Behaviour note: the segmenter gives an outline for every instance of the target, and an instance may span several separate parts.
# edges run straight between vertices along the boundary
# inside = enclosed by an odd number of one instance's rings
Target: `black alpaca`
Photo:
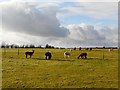
[[[32,54],[33,56],[34,50],[31,51],[33,52],[25,52],[26,57],[26,59],[28,55],[29,55],[31,59]]]
[[[78,57],[79,60],[80,56],[83,60],[84,58],[87,59],[87,53],[81,53]]]
[[[89,48],[86,48],[87,51]]]
[[[46,59],[46,60],[49,59],[50,60],[52,56],[53,55],[49,52],[47,52],[45,53]]]
[[[90,51],[92,51],[92,48],[90,48]]]

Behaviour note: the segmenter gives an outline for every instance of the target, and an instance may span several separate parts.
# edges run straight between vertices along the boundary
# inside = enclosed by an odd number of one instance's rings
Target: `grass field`
[[[63,52],[68,50],[62,49],[36,49],[35,47],[35,52],[32,58],[30,59],[31,58],[26,59],[25,56],[25,51],[29,51],[33,50],[29,48],[27,49],[19,49],[19,56],[18,53],[18,49],[8,49],[2,50],[2,88],[118,88],[118,50],[116,49],[111,52],[108,51],[108,49],[94,49],[91,51],[81,50],[76,50],[71,52],[71,57],[69,58],[64,58],[63,56]],[[79,59],[78,61],[77,56],[82,52],[87,52],[88,56],[89,57],[85,60]],[[44,55],[46,51],[47,51],[50,50],[52,54],[52,60],[45,60],[45,56]],[[103,57],[103,51],[104,53],[104,60]]]

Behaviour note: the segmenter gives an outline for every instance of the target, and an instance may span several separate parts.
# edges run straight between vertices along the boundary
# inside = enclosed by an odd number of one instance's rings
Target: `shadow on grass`
[[[77,59],[73,59],[69,58],[71,59],[65,58],[55,58],[49,60],[52,61],[68,61],[73,62],[79,60],[85,61],[83,60],[87,61],[85,60],[106,60],[108,59],[104,59],[96,57],[91,57],[86,59],[80,59],[82,58],[79,59],[75,58]],[[44,60],[42,61],[47,60],[45,58],[18,58],[20,59],[33,60]],[[47,59],[48,60],[50,59]]]
[[[60,59],[56,61],[68,61],[73,62],[77,60],[66,60]]]
[[[44,58],[31,58],[34,60],[47,60]]]
[[[95,57],[90,57],[86,59],[80,59],[82,58],[76,60],[103,60],[101,58]]]
[[[106,58],[102,59],[104,58],[101,58],[95,57],[91,57],[84,60],[110,60]]]
[[[77,60],[65,59],[58,58],[54,58],[49,60],[48,58],[47,60],[50,61],[68,61],[72,62]],[[31,58],[34,60],[44,60],[42,61],[46,60],[45,57],[44,59],[42,58]]]
[[[78,59],[77,58],[75,59],[68,59],[64,58],[66,59],[62,58],[58,58],[50,59],[50,61],[68,61],[72,62],[80,60],[82,61],[86,60],[84,61],[91,60],[103,60],[99,58],[96,58],[92,57],[94,58],[80,59],[82,58]],[[31,59],[38,60],[45,60],[47,59],[39,58],[33,58]],[[48,60],[49,60],[49,59],[48,58]]]

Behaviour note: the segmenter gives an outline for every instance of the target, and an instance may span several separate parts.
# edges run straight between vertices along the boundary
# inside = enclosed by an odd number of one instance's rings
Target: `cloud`
[[[85,16],[91,17],[96,19],[111,18],[111,17],[113,18],[117,18],[118,12],[118,2],[73,2],[72,5],[74,6],[70,7],[72,6],[66,6],[62,8],[61,7],[62,11],[63,12],[59,13],[59,16],[66,16],[70,15],[68,16],[78,14],[83,15],[87,15]]]
[[[73,42],[76,47],[76,45],[89,46],[112,46],[116,45],[117,47],[118,39],[118,32],[117,28],[113,28],[109,26],[100,26],[102,27],[98,28],[97,27],[92,25],[88,25],[84,23],[82,23],[78,25],[72,24],[73,25],[68,25],[67,27],[70,31],[70,35],[68,36],[69,38],[67,41],[71,42],[71,45]]]
[[[106,38],[104,36],[100,36],[97,30],[94,29],[94,26],[85,24],[83,23],[82,23],[78,25],[72,24],[74,25],[69,25],[66,27],[70,30],[70,34],[69,37],[76,40],[102,40]]]
[[[64,6],[65,7],[59,6],[57,2],[51,3],[46,2],[48,3],[41,2],[43,3],[33,2],[14,2],[15,0],[10,1],[12,2],[5,2],[0,4],[0,8],[2,8],[2,20],[3,18],[2,24],[4,25],[0,26],[0,30],[2,26],[3,29],[2,35],[0,31],[0,37],[1,36],[3,38],[2,40],[8,43],[23,44],[30,44],[41,45],[50,44],[55,46],[66,47],[70,47],[89,46],[117,46],[118,40],[118,32],[117,28],[112,27],[108,26],[97,26],[92,24],[82,23],[82,21],[79,21],[79,25],[78,23],[76,24],[68,23],[62,27],[60,21],[60,17],[58,20],[57,15],[63,15],[64,17],[69,15],[80,14],[87,15],[87,16],[99,19],[110,18],[116,17],[117,14],[115,8],[117,7],[110,8],[113,6],[112,3],[107,3],[109,4],[103,3],[97,3],[93,4],[87,3],[75,3],[75,2],[69,5],[74,5],[69,7],[68,8],[69,4],[66,8],[66,2],[64,5],[63,4],[59,4]],[[71,20],[78,17],[73,17],[73,19],[69,19],[73,22],[75,22]],[[75,5],[76,7],[73,6]],[[107,7],[108,9],[105,8]],[[96,22],[99,23],[101,22]],[[0,39],[1,42],[1,38]]]
[[[31,2],[36,2],[34,1],[39,2],[119,2],[119,0],[113,0],[115,1],[111,0],[0,0],[1,2],[6,1],[18,1]]]
[[[49,37],[35,36],[23,34],[10,32],[3,31],[3,34],[6,34],[2,36],[3,40],[4,41],[8,43],[13,43],[21,45],[23,44],[27,45],[25,44],[33,44],[37,46],[40,45],[45,46],[47,44],[54,45],[52,46],[65,47],[80,47],[80,46],[84,47],[89,46],[117,46],[118,44],[118,39],[117,28],[113,28],[106,26],[98,28],[95,27],[95,26],[84,24],[86,23],[82,23],[78,25],[69,25],[65,27],[68,28],[70,33],[68,36],[69,37],[59,38]]]
[[[110,42],[113,43],[111,42],[115,43],[118,43],[118,28],[114,28],[109,26],[103,26],[99,29],[99,33],[101,36],[105,36],[105,39]]]
[[[13,32],[2,31],[3,34],[1,35],[2,37],[2,41],[3,41],[8,44],[16,44],[21,45],[25,45],[29,44],[27,45],[33,44],[37,46],[43,44],[41,45],[45,45],[47,42],[46,43],[47,39],[46,37],[34,36],[26,34],[24,34]]]
[[[21,2],[23,3],[11,2],[13,3],[5,3],[1,5],[2,11],[2,18],[3,30],[5,30],[15,32],[24,33],[34,35],[46,37],[46,36],[49,37],[66,37],[69,33],[68,29],[64,28],[65,27],[60,27],[60,23],[58,19],[56,17],[56,11],[57,13],[56,9],[55,9],[51,6],[44,8],[42,7],[41,9],[39,6],[39,8],[33,5],[29,5],[29,3],[25,3]]]

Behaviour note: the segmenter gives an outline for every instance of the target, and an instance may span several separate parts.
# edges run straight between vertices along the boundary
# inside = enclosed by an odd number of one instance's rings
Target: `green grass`
[[[118,88],[118,51],[117,49],[110,52],[109,51],[105,49],[104,51],[101,49],[93,49],[93,51],[86,51],[84,50],[80,51],[78,50],[74,51],[74,49],[71,53],[71,57],[69,58],[64,58],[63,56],[63,52],[68,50],[62,49],[35,49],[35,52],[31,59],[30,58],[26,59],[25,56],[24,52],[26,51],[30,51],[33,49],[20,49],[19,56],[18,53],[18,49],[6,49],[4,53],[4,48],[2,51],[2,88]],[[77,56],[82,52],[87,52],[89,57],[85,60],[79,59],[78,61]],[[49,50],[50,50],[52,54],[52,60],[45,60],[45,58],[44,53]],[[103,51],[104,53],[104,60],[103,57]]]

